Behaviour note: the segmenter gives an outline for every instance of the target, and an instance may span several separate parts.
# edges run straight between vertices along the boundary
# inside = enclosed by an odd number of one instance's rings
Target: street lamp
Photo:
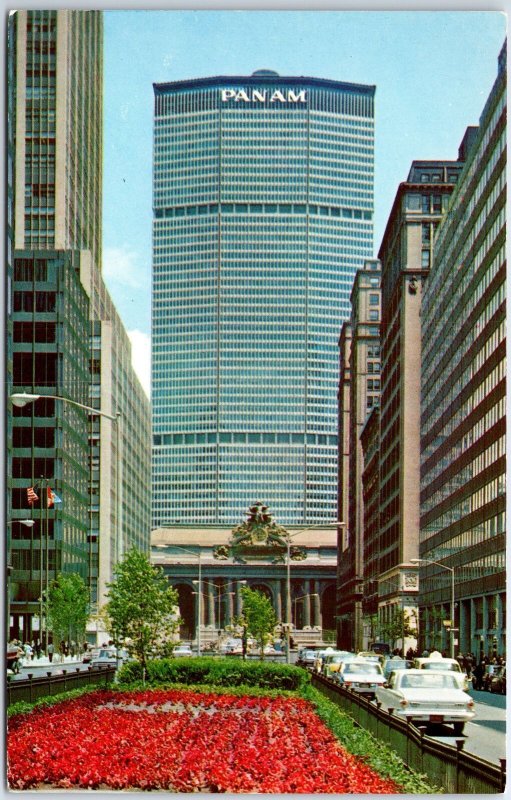
[[[451,625],[450,629],[451,647],[451,658],[454,658],[454,632],[455,596],[455,578],[454,574],[455,572],[454,568],[433,560],[424,558],[415,558],[410,559],[410,563],[421,565],[421,563],[429,564],[433,564],[450,572],[451,574],[451,594],[450,607]]]
[[[122,515],[123,511],[122,498],[123,479],[122,472],[123,467],[122,454],[122,415],[119,411],[114,415],[102,411],[65,397],[54,395],[42,395],[23,393],[15,393],[10,396],[11,403],[17,407],[21,408],[42,398],[60,401],[82,409],[92,414],[106,418],[116,423],[117,438],[116,461],[117,527],[116,556],[119,561],[124,552],[123,544],[122,521]]]
[[[287,551],[286,566],[286,621],[285,625],[286,635],[286,663],[290,665],[290,629],[292,624],[291,613],[291,570],[290,557],[291,539],[300,534],[311,530],[315,530],[325,528],[338,528],[346,526],[346,522],[336,521],[331,523],[319,524],[305,527],[292,533],[284,529],[287,535],[286,544]]]

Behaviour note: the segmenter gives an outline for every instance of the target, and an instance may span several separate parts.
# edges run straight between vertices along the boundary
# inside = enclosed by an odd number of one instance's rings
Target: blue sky
[[[506,17],[499,12],[457,11],[224,11],[105,11],[104,90],[104,271],[106,282],[133,342],[134,363],[144,385],[148,388],[151,273],[151,228],[153,83],[214,75],[245,75],[265,67],[284,75],[300,75],[376,85],[375,144],[375,256],[379,248],[384,228],[399,182],[405,180],[412,159],[456,159],[459,145],[466,127],[477,123],[497,73],[497,58],[506,34]]]

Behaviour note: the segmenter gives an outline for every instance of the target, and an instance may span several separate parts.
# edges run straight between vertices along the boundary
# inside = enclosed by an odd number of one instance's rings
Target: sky
[[[405,180],[413,159],[456,160],[465,128],[477,123],[497,74],[497,59],[506,35],[506,16],[497,11],[430,11],[196,10],[125,10],[104,12],[104,116],[103,271],[108,288],[129,333],[133,349],[133,364],[149,395],[150,367],[153,83],[219,75],[249,75],[258,69],[273,69],[283,76],[308,76],[376,86],[375,111],[375,217],[374,256],[378,251],[398,184]]]

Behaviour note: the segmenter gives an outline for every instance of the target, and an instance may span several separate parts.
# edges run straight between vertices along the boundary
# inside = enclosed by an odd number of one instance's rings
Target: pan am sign
[[[263,90],[253,90],[247,91],[243,89],[221,89],[221,96],[222,102],[227,102],[231,100],[235,102],[285,103],[307,103],[307,94],[306,90],[295,92],[291,89],[287,90],[282,90],[278,89],[270,91],[265,89]]]

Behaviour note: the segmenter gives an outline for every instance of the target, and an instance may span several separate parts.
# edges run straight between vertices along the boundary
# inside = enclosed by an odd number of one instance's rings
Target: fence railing
[[[116,670],[113,665],[94,665],[85,670],[78,668],[63,669],[57,675],[48,670],[45,676],[37,675],[27,672],[26,678],[14,680],[7,678],[6,695],[7,706],[22,701],[33,702],[43,697],[50,696],[88,685],[107,685],[113,682]]]
[[[464,739],[457,739],[455,746],[438,741],[426,735],[423,728],[418,728],[408,721],[400,719],[370,701],[356,692],[336,684],[321,675],[313,674],[312,684],[353,719],[359,725],[390,746],[410,768],[427,775],[430,782],[450,794],[467,793],[483,794],[504,792],[506,780],[506,759],[500,759],[500,766],[484,760],[463,751]]]

